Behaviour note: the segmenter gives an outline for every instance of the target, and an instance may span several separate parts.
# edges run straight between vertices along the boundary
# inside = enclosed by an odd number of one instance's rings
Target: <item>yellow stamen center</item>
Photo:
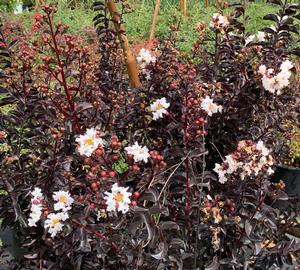
[[[89,146],[93,145],[93,139],[92,138],[88,138],[84,140],[84,145],[88,145]]]
[[[64,204],[68,203],[67,202],[67,200],[66,196],[63,196],[63,195],[59,197],[59,202],[63,203]]]
[[[115,196],[115,201],[118,202],[122,202],[123,201],[123,197],[124,197],[121,193],[117,193]]]
[[[156,106],[156,110],[159,110],[164,109],[164,106],[160,103],[159,102]]]
[[[52,218],[52,225],[54,226],[58,224],[60,224],[60,220],[58,218],[54,218],[53,220]]]

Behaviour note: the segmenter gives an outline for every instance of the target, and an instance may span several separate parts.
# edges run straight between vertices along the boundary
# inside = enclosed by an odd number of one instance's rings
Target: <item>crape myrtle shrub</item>
[[[96,1],[94,5],[96,11],[95,26],[99,38],[98,42],[88,44],[78,36],[66,34],[66,26],[54,21],[55,7],[45,5],[42,15],[36,15],[32,33],[16,42],[2,32],[1,37],[1,141],[5,146],[1,154],[1,212],[2,226],[14,227],[20,236],[26,253],[23,260],[16,262],[15,270],[25,265],[40,269],[295,269],[300,244],[287,231],[297,225],[298,205],[294,202],[284,209],[277,208],[275,202],[279,200],[289,201],[282,182],[271,184],[269,180],[274,164],[280,163],[286,148],[276,136],[281,130],[285,120],[297,117],[296,100],[298,80],[293,63],[299,53],[297,46],[298,30],[294,23],[298,18],[299,5],[272,1],[280,7],[278,14],[267,15],[265,19],[273,21],[275,27],[265,28],[258,38],[244,31],[244,6],[238,4],[229,16],[223,16],[221,10],[213,16],[210,29],[202,24],[196,25],[200,36],[189,56],[176,49],[177,26],[171,26],[169,39],[162,41],[155,53],[143,49],[138,56],[142,86],[136,89],[130,87],[124,67],[121,46],[104,3]],[[121,16],[130,9],[125,3],[121,2]]]

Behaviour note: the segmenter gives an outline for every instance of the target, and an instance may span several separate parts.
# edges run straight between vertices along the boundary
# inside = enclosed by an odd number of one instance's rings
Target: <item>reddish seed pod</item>
[[[95,175],[91,172],[89,172],[87,176],[89,178],[93,178],[94,176]]]
[[[92,172],[95,173],[97,172],[99,168],[97,167],[99,166],[93,166],[91,169]]]
[[[96,182],[93,182],[91,185],[91,187],[93,190],[98,189],[98,186]]]
[[[132,194],[137,198],[141,197],[140,196],[140,192],[136,191]]]
[[[106,171],[101,171],[101,177],[106,177],[107,175]]]
[[[109,174],[110,177],[115,177],[115,175],[116,175],[114,171],[110,171]]]
[[[118,158],[118,155],[113,155],[112,158],[112,160],[118,160],[119,156]]]
[[[157,155],[153,154],[152,157],[152,158],[154,161],[157,160]]]
[[[141,168],[137,165],[133,165],[133,171],[139,171],[140,169]]]
[[[137,205],[137,201],[133,200],[131,203],[132,206],[136,206]]]
[[[36,199],[35,198],[32,202],[32,204],[36,205],[40,204],[40,201]]]
[[[177,88],[177,84],[174,82],[173,81],[170,85],[171,90],[172,89],[176,89]]]
[[[48,209],[47,211],[46,209],[43,213],[44,216],[47,217],[49,213]]]
[[[163,168],[167,166],[167,163],[163,161],[161,161],[160,164],[161,167]]]
[[[118,137],[116,135],[112,135],[111,138],[112,141],[118,141]]]

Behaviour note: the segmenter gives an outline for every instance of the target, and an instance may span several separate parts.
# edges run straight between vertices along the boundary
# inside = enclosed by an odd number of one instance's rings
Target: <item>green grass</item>
[[[181,25],[179,37],[183,41],[178,44],[181,49],[187,50],[191,47],[193,42],[197,39],[197,34],[195,30],[195,27],[198,22],[202,22],[209,23],[213,14],[218,11],[212,6],[205,8],[202,3],[205,1],[188,1],[189,4],[187,8],[188,12],[188,17],[183,17],[177,5],[167,1],[164,5],[162,5],[156,29],[156,37],[168,37],[170,24],[180,21]],[[127,31],[130,37],[142,39],[147,39],[149,35],[150,27],[152,20],[152,15],[154,7],[153,2],[144,0],[134,6],[134,13],[126,15],[124,19]],[[270,24],[262,19],[265,14],[276,12],[277,8],[273,5],[260,1],[247,4],[246,14],[251,18],[247,23],[246,27],[247,31],[255,33],[265,26]],[[232,9],[226,9],[225,13],[229,13]]]
[[[178,1],[172,0],[161,1],[162,3],[156,29],[156,37],[161,38],[166,38],[169,34],[169,26],[174,23],[181,21],[181,25],[179,37],[182,41],[178,43],[179,47],[184,50],[188,50],[197,38],[197,34],[195,30],[195,25],[199,22],[204,22],[208,24],[211,18],[212,14],[218,11],[212,6],[205,8],[203,5],[204,1],[196,1],[194,0],[188,1],[188,17],[183,17],[178,7]],[[125,26],[130,40],[147,40],[149,35],[155,1],[145,0],[130,0],[134,9],[134,13],[126,14],[124,17]],[[73,10],[67,8],[65,4],[60,3],[58,7],[58,11],[56,19],[61,21],[69,25],[69,29],[71,33],[83,33],[85,28],[93,25],[92,20],[94,13],[90,10],[80,8]],[[262,17],[267,14],[276,12],[276,6],[270,4],[266,4],[263,0],[258,1],[247,4],[246,13],[250,18],[246,26],[247,31],[255,33],[270,23],[262,20]],[[26,27],[30,28],[32,18],[32,14],[28,13],[11,16],[10,18],[17,18],[21,19]],[[232,9],[227,9],[224,13],[229,13]]]

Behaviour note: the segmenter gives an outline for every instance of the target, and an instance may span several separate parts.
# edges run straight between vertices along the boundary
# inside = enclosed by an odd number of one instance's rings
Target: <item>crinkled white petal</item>
[[[62,222],[66,220],[69,217],[67,213],[52,213],[48,215],[44,225],[45,227],[51,235],[51,237],[55,237],[57,234],[58,233],[62,231],[63,229],[64,224]]]
[[[218,112],[222,112],[222,106],[220,105],[215,104],[212,99],[208,96],[207,96],[202,100],[201,107],[209,116],[213,116],[211,115]]]
[[[99,146],[103,147],[105,142],[104,141],[104,140],[98,137],[97,130],[93,128],[89,128],[91,129],[87,129],[85,134],[84,135],[80,135],[77,139],[76,137],[76,141],[78,144],[78,152],[82,155],[89,157],[93,154],[93,153]]]
[[[153,120],[156,120],[163,117],[164,116],[162,115],[167,113],[167,107],[168,109],[170,105],[171,104],[167,102],[165,97],[158,99],[151,104],[150,107],[151,110],[153,115]]]
[[[53,198],[56,202],[54,205],[54,210],[58,211],[61,210],[64,212],[69,211],[71,208],[72,203],[73,205],[74,200],[71,196],[69,192],[63,191],[57,191],[53,193]]]
[[[128,154],[133,155],[135,163],[136,162],[144,161],[146,164],[148,161],[148,159],[150,156],[148,148],[145,146],[140,146],[136,141],[135,144],[127,147],[126,146],[125,150]]]
[[[108,212],[113,212],[120,211],[124,213],[128,212],[130,203],[131,203],[130,197],[132,194],[126,190],[128,190],[128,188],[117,186],[119,185],[115,183],[112,187],[111,192],[105,192],[105,195],[104,200],[106,201],[107,209]]]

